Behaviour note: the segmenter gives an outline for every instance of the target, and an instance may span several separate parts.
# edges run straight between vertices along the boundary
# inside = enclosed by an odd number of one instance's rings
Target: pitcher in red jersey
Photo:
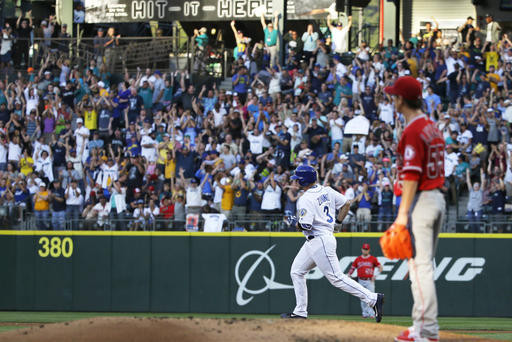
[[[422,111],[422,86],[414,77],[405,76],[397,79],[393,86],[386,87],[385,91],[394,97],[395,108],[397,112],[402,113],[405,119],[405,126],[397,148],[397,161],[398,177],[402,195],[394,226],[407,226],[411,236],[413,248],[413,256],[408,262],[412,293],[414,301],[412,312],[413,326],[394,339],[397,341],[439,341],[439,335],[437,298],[434,280],[433,260],[445,209],[445,202],[444,197],[440,190],[444,183],[444,156],[445,146],[443,136],[432,121]]]

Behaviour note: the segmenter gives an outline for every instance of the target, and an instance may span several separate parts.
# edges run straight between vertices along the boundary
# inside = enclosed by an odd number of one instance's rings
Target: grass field
[[[9,330],[23,328],[35,323],[55,323],[102,316],[160,317],[178,318],[182,317],[213,318],[246,318],[257,319],[278,318],[278,315],[258,315],[236,314],[206,314],[138,313],[105,313],[83,312],[0,312],[0,333]],[[439,322],[442,330],[472,335],[484,338],[489,338],[504,341],[512,341],[512,318],[460,317],[440,317]],[[411,325],[410,317],[400,316],[385,316],[383,320],[385,324],[397,325],[405,327]],[[369,321],[357,316],[333,316],[325,315],[319,316],[311,315],[310,319],[326,319],[352,321]]]

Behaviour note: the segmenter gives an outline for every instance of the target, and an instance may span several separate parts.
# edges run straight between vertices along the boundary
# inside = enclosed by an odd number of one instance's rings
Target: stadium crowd
[[[277,16],[269,23],[261,19],[265,39],[257,43],[231,23],[237,44],[232,65],[232,90],[203,86],[197,88],[186,70],[169,71],[151,70],[124,73],[124,82],[112,84],[111,51],[118,43],[113,27],[106,32],[99,28],[94,44],[97,59],[85,66],[73,66],[65,44],[54,46],[49,40],[39,67],[13,73],[13,66],[27,66],[29,42],[18,38],[30,36],[32,29],[43,37],[66,37],[66,26],[58,27],[53,17],[42,21],[38,27],[32,27],[32,19],[20,17],[15,26],[3,26],[0,53],[3,76],[0,87],[0,213],[22,222],[30,212],[35,216],[38,229],[144,229],[158,222],[157,229],[184,229],[187,214],[220,213],[235,224],[249,219],[257,225],[245,225],[246,229],[264,229],[258,224],[278,214],[293,215],[300,190],[288,179],[296,165],[307,163],[317,168],[321,179],[357,202],[353,210],[358,222],[391,221],[401,194],[396,182],[395,149],[405,119],[394,110],[393,100],[381,91],[399,76],[413,75],[423,84],[424,112],[435,121],[445,136],[447,150],[435,162],[444,162],[448,203],[454,206],[462,189],[468,188],[467,218],[478,222],[486,215],[504,215],[512,200],[512,146],[511,142],[512,102],[512,42],[490,15],[486,18],[488,31],[474,26],[472,17],[459,29],[459,39],[452,41],[443,38],[443,32],[429,24],[426,30],[396,44],[391,39],[372,49],[364,41],[356,49],[352,59],[348,53],[348,36],[351,20],[335,22],[328,16],[326,33],[311,23],[303,32],[288,31],[280,43]],[[344,127],[353,118],[369,122],[368,134],[345,134]],[[196,30],[194,38],[201,49],[209,45],[206,29]],[[285,49],[285,61],[279,65],[278,58],[280,48]]]

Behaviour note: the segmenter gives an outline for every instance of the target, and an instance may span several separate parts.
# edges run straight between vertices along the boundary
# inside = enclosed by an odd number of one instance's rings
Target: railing
[[[86,66],[93,60],[100,61],[108,58],[110,63],[109,72],[119,72],[127,68],[131,70],[138,67],[163,68],[169,68],[172,61],[175,69],[189,67],[188,60],[192,53],[192,47],[190,39],[184,42],[175,36],[167,36],[163,37],[119,37],[119,45],[100,54],[95,52],[94,43],[94,38],[35,38],[31,39],[21,38],[16,39],[14,50],[19,51],[17,46],[26,46],[24,53],[28,54],[28,63],[26,67],[38,68],[43,63],[47,56],[51,54],[71,60],[73,65]]]
[[[32,67],[37,70],[44,62],[49,55],[55,56],[54,60],[60,57],[71,60],[72,67],[76,65],[80,67],[89,66],[91,61],[96,61],[99,68],[102,63],[106,63],[110,73],[122,73],[125,68],[132,71],[138,68],[147,68],[167,70],[187,69],[193,75],[209,76],[219,78],[224,77],[226,59],[223,48],[216,48],[209,46],[205,49],[198,49],[192,37],[184,41],[177,36],[153,37],[119,37],[119,45],[109,49],[101,49],[99,53],[94,46],[94,38],[35,38],[31,39],[23,38],[16,39],[13,49],[13,55],[15,66],[21,69]],[[27,55],[25,64],[25,58],[20,57]]]
[[[42,219],[34,214],[21,211],[16,207],[0,207],[0,226],[8,229],[19,230],[57,230],[61,229],[68,230],[114,230],[161,231],[185,231],[188,226],[185,221],[159,218],[144,220],[137,220],[127,214],[123,218],[109,217],[101,220],[97,218],[89,219],[74,219],[67,217],[60,228],[58,222],[52,219],[51,214],[46,218]],[[296,231],[286,223],[283,215],[269,215],[262,214],[248,214],[237,217],[230,217],[223,225],[223,231],[262,231],[279,232]],[[499,215],[480,221],[460,220],[443,223],[442,232],[489,233],[512,233],[512,217],[508,215]],[[378,215],[374,215],[371,221],[363,222],[356,220],[354,216],[344,221],[344,223],[335,225],[335,232],[383,232],[392,224],[392,220],[378,220]],[[203,231],[204,221],[200,214],[197,226],[199,231]]]

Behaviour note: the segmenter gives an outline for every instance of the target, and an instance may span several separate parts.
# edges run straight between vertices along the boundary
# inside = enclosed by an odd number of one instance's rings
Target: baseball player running
[[[313,268],[317,266],[332,285],[359,298],[373,308],[377,322],[381,322],[384,297],[384,295],[372,292],[345,275],[340,268],[339,260],[336,254],[336,240],[333,234],[336,214],[336,210],[340,210],[337,218],[340,222],[347,214],[351,204],[343,195],[329,187],[317,185],[317,173],[313,167],[306,165],[302,165],[297,167],[291,179],[297,180],[304,193],[297,201],[297,208],[298,218],[294,216],[289,218],[289,224],[296,227],[304,233],[306,241],[293,261],[290,272],[296,297],[296,306],[293,312],[282,314],[281,318],[307,318],[308,314],[307,309],[307,289],[305,275]]]
[[[358,283],[372,292],[376,291],[375,290],[375,280],[374,269],[377,267],[381,273],[382,271],[382,266],[378,260],[375,256],[370,255],[370,246],[367,242],[362,245],[362,255],[361,255],[355,259],[348,273],[349,277],[356,269],[357,271]],[[374,310],[369,307],[367,303],[361,300],[362,314],[363,318],[367,318],[374,317]]]
[[[402,191],[402,197],[396,220],[381,239],[381,247],[386,257],[408,259],[409,272],[414,303],[412,311],[413,326],[394,339],[396,341],[439,341],[437,314],[438,313],[436,289],[434,281],[433,264],[438,237],[444,215],[445,203],[444,197],[440,190],[444,182],[444,155],[445,145],[443,136],[434,123],[421,111],[422,101],[422,85],[415,78],[408,76],[397,78],[393,86],[384,88],[386,92],[394,97],[396,111],[403,114],[406,124],[397,148],[397,168]]]

